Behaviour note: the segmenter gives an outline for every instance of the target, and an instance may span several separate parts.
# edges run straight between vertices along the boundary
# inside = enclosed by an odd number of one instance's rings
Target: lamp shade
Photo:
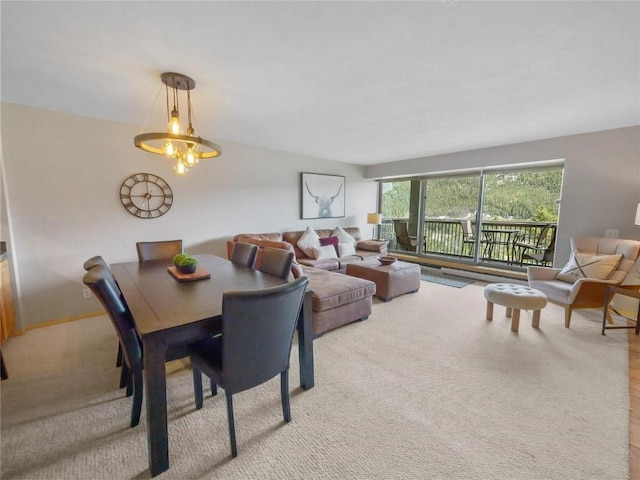
[[[379,225],[382,224],[382,215],[378,213],[368,213],[367,216],[367,224]]]
[[[640,225],[640,202],[637,207],[637,209],[635,219],[635,223],[636,225]]]

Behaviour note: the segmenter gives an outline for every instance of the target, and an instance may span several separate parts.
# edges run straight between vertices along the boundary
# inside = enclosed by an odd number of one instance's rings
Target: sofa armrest
[[[388,246],[388,241],[383,241],[368,239],[370,240],[362,240],[356,243],[356,250],[362,250],[381,253],[382,255],[386,255]]]

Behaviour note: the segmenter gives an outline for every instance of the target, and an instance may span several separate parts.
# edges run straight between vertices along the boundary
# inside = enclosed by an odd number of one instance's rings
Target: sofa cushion
[[[327,310],[341,306],[375,294],[376,288],[375,283],[370,281],[344,275],[315,268],[305,268],[305,274],[308,278],[314,292],[312,299],[313,311],[322,311]]]
[[[313,249],[321,247],[319,235],[310,227],[308,227],[297,242],[297,246],[304,252],[307,257],[313,258]]]
[[[259,240],[282,241],[284,236],[280,233],[274,232],[276,233],[251,234],[239,234],[233,237],[233,241],[237,242],[250,243],[248,239]]]
[[[569,261],[557,276],[557,280],[559,280],[570,283],[574,283],[581,278],[607,279],[616,269],[622,257],[622,254],[604,255],[597,255],[582,253],[578,250],[574,250]]]
[[[333,259],[329,259],[317,260],[307,257],[303,257],[297,261],[304,266],[314,267],[325,270],[337,270],[341,267],[337,258]],[[306,273],[306,267],[305,271]]]

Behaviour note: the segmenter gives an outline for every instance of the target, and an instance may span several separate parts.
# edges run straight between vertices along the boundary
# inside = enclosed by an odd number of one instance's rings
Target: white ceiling
[[[151,2],[9,2],[1,1],[1,101],[139,125],[148,124],[144,131],[164,129],[164,91],[160,97],[158,114],[151,108],[162,84],[158,76],[164,71],[177,71],[193,77],[197,84],[193,97],[197,134],[214,141],[231,141],[363,165],[640,124],[640,3],[636,1],[568,2],[468,2],[449,0],[425,2]]]

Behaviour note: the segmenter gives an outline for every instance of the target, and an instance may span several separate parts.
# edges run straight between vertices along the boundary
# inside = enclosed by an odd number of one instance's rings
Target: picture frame
[[[337,175],[309,173],[302,172],[301,175],[301,219],[334,218],[341,218],[345,217],[345,177]]]

